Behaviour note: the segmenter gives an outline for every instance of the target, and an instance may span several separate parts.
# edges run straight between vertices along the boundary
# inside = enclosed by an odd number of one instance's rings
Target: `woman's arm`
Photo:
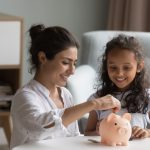
[[[106,96],[99,98],[83,103],[77,105],[66,109],[62,117],[62,121],[65,126],[66,126],[82,117],[83,115],[93,110],[100,110],[115,109],[113,110],[118,111],[120,108],[120,101],[115,98],[114,97],[110,95],[106,95]]]

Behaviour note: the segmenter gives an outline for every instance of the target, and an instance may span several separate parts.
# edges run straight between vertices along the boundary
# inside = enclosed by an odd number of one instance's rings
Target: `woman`
[[[45,28],[44,25],[35,25],[30,28],[29,32],[31,37],[30,58],[32,67],[31,72],[35,69],[35,75],[33,79],[27,84],[25,86],[18,90],[14,97],[11,109],[12,118],[13,122],[13,130],[11,142],[11,148],[24,143],[38,140],[54,138],[58,137],[75,136],[80,135],[77,123],[77,119],[81,118],[84,114],[90,112],[91,110],[104,109],[114,109],[114,111],[119,110],[120,106],[120,102],[116,99],[110,95],[105,96],[97,99],[74,106],[73,104],[72,97],[69,91],[65,87],[68,77],[74,73],[77,60],[77,50],[79,46],[77,42],[71,33],[65,29],[61,27],[54,26]]]

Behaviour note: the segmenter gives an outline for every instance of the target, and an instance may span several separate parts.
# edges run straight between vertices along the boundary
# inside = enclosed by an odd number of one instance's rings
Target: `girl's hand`
[[[144,129],[138,126],[134,126],[132,129],[132,133],[131,138],[145,138],[150,137],[150,133],[149,129]]]

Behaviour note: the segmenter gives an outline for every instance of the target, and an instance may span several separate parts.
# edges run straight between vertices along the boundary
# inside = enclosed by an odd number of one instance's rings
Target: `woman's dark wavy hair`
[[[111,94],[115,96],[115,92],[117,91],[117,88],[114,83],[110,80],[107,69],[107,57],[111,50],[115,49],[119,49],[119,51],[124,50],[122,49],[127,49],[135,54],[136,59],[138,63],[139,63],[144,60],[144,57],[142,53],[143,50],[141,46],[136,38],[132,36],[128,36],[121,34],[116,37],[115,37],[106,44],[106,48],[104,53],[102,57],[102,66],[100,67],[99,74],[99,82],[97,86],[97,93],[99,97],[103,96],[107,94]],[[140,72],[136,74],[135,78],[132,82],[131,85],[127,90],[127,91],[131,91],[126,93],[127,94],[124,98],[125,102],[125,106],[123,106],[121,107],[127,108],[128,112],[133,113],[145,113],[147,112],[148,102],[149,98],[146,89],[149,85],[148,80],[146,80],[145,75],[145,68],[143,68]],[[126,92],[125,90],[124,93]]]
[[[76,47],[77,49],[79,48],[79,44],[78,42],[72,34],[66,29],[62,27],[58,26],[47,27],[47,28],[42,24],[38,24],[40,25],[34,25],[29,29],[29,33],[31,38],[30,46],[29,50],[30,54],[30,62],[31,64],[30,73],[33,73],[31,72],[39,67],[38,53],[41,51],[44,52],[47,58],[47,59],[51,60],[54,59],[55,55],[60,52],[65,50],[71,47]]]

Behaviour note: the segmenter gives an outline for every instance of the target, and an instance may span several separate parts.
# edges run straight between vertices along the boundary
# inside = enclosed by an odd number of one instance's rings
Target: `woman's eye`
[[[65,65],[69,64],[69,62],[65,61],[61,62]]]
[[[75,60],[75,62],[71,61],[62,61],[62,64],[65,65],[71,65],[76,67],[77,63]]]

